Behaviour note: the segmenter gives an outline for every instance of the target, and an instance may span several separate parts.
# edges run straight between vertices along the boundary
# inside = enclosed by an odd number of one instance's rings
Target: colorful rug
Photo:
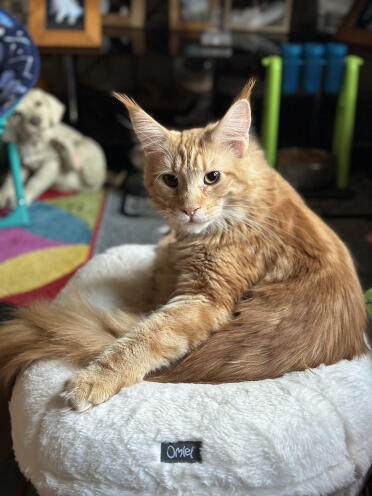
[[[16,228],[0,229],[0,301],[22,306],[35,299],[42,298],[52,299],[66,283],[76,270],[88,260],[91,256],[99,226],[104,205],[105,195],[103,191],[91,193],[71,194],[47,193],[29,207],[30,226],[26,228]]]

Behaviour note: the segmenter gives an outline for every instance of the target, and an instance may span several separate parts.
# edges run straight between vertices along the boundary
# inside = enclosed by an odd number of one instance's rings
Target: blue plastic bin
[[[286,43],[288,44],[283,44],[281,48],[283,64],[282,83],[282,94],[293,94],[297,92],[299,84],[299,73],[300,67],[302,63],[301,57],[302,53],[302,47],[300,44],[290,43]]]
[[[316,94],[320,87],[322,68],[324,62],[324,58],[325,48],[323,44],[317,43],[304,43],[304,64],[302,78],[302,84],[304,92],[308,94]]]
[[[338,94],[341,86],[345,63],[343,58],[347,55],[348,48],[346,44],[338,43],[326,43],[326,64],[324,78],[324,89],[325,93],[332,94]]]

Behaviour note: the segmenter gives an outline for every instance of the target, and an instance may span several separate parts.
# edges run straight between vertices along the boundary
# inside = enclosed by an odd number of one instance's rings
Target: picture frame
[[[28,30],[34,41],[37,46],[42,49],[67,49],[71,51],[90,49],[98,49],[101,45],[101,27],[100,0],[70,0],[75,8],[73,15],[69,17],[65,10],[63,12],[55,10],[56,5],[53,0],[29,0]],[[65,9],[67,2],[61,5]]]
[[[143,28],[145,24],[146,4],[146,0],[130,0],[130,10],[129,15],[123,15],[119,13],[112,13],[110,12],[102,15],[102,24],[103,28]]]
[[[336,40],[356,45],[372,46],[372,0],[355,0],[347,15],[345,17],[335,36]]]
[[[292,13],[293,0],[282,0],[283,6],[283,13],[279,23],[262,24],[258,23],[257,25],[244,23],[244,15],[236,15],[235,18],[240,19],[237,23],[233,16],[234,5],[233,0],[225,0],[224,4],[223,23],[223,27],[225,30],[244,31],[255,33],[263,33],[284,34],[289,32]],[[252,8],[258,9],[257,2],[252,3]],[[262,4],[267,6],[267,0],[263,0]],[[275,2],[277,6],[279,2]],[[247,8],[249,8],[248,4]]]
[[[205,0],[206,9],[205,10],[208,16],[205,20],[183,19],[182,16],[182,9],[192,5],[192,1],[188,0],[169,0],[168,6],[169,20],[169,29],[172,31],[202,31],[209,28],[217,27],[213,19],[217,9],[222,8],[222,2],[219,0]]]

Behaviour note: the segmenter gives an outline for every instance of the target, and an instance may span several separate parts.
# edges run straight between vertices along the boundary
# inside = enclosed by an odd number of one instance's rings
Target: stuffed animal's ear
[[[51,125],[55,125],[61,121],[65,111],[65,105],[52,95],[48,93],[43,91],[42,94],[42,98],[49,107],[50,110],[50,114],[49,118],[51,123]]]
[[[164,147],[169,139],[169,131],[162,126],[150,116],[138,105],[135,102],[125,95],[114,92],[113,95],[126,106],[135,132],[139,140],[143,147],[145,154],[157,151],[161,151]]]
[[[249,101],[251,91],[255,81],[251,79],[246,85],[236,100],[231,106],[213,131],[211,136],[213,142],[229,150],[238,158],[242,158],[248,146],[249,140],[249,133],[251,122],[251,109]]]

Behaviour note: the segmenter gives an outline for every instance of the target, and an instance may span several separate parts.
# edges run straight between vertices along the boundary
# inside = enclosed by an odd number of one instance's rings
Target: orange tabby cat
[[[253,84],[251,80],[220,122],[202,128],[180,132],[166,130],[126,96],[116,95],[128,109],[133,126],[146,154],[145,183],[154,205],[171,227],[171,231],[158,246],[155,270],[156,288],[152,311],[145,315],[134,315],[119,311],[111,316],[79,303],[75,309],[46,303],[38,303],[19,311],[16,319],[7,323],[1,331],[0,357],[2,381],[10,385],[18,372],[37,359],[62,357],[84,367],[65,384],[64,395],[69,404],[80,412],[108,399],[123,387],[131,385],[146,378],[154,381],[215,383],[273,378],[288,372],[352,358],[367,351],[363,338],[366,316],[361,288],[348,250],[332,230],[315,215],[286,181],[267,164],[263,153],[255,139],[249,136],[251,117],[249,98]]]

